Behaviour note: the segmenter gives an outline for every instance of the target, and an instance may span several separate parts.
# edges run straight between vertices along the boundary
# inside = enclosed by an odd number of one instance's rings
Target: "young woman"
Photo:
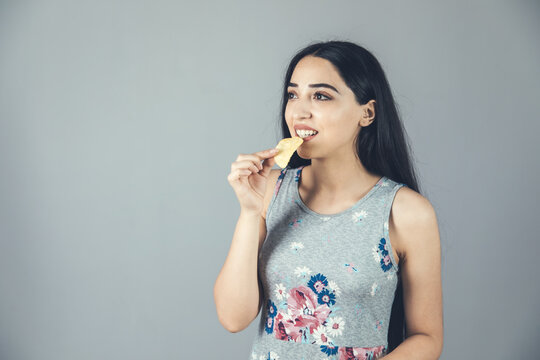
[[[384,356],[385,360],[438,359],[443,348],[443,326],[440,239],[435,211],[429,201],[420,194],[403,129],[385,74],[376,58],[364,48],[351,42],[329,41],[307,46],[292,58],[285,77],[281,117],[282,137],[300,136],[305,139],[284,169],[272,169],[276,152],[271,149],[250,154],[240,154],[232,164],[228,180],[240,202],[241,210],[228,256],[214,286],[214,295],[218,317],[222,325],[231,332],[242,331],[262,312],[258,328],[251,350],[252,359],[378,359]]]

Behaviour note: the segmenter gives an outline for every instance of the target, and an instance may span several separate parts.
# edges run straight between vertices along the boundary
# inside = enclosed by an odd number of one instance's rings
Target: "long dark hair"
[[[415,170],[412,163],[411,150],[406,139],[406,133],[399,116],[391,90],[385,74],[379,62],[370,52],[360,45],[345,41],[328,41],[311,44],[296,53],[290,62],[284,80],[283,93],[281,107],[281,122],[282,138],[291,137],[285,118],[285,111],[288,100],[288,86],[294,70],[298,62],[306,56],[314,56],[328,60],[334,65],[341,77],[354,94],[357,102],[362,105],[373,99],[375,100],[375,117],[373,122],[368,126],[361,129],[355,141],[358,156],[363,166],[370,172],[387,177],[420,193]],[[388,334],[388,352],[394,350],[405,338],[406,327],[404,314],[402,282],[399,269],[397,286],[391,313]],[[289,167],[293,168],[311,164],[311,159],[303,159],[295,152],[289,162]]]

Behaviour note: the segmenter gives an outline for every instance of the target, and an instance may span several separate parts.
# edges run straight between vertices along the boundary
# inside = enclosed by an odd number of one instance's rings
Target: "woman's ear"
[[[362,116],[359,125],[363,127],[368,126],[373,122],[375,115],[375,107],[374,109],[375,100],[370,100],[369,102],[364,105],[363,104],[362,112]]]

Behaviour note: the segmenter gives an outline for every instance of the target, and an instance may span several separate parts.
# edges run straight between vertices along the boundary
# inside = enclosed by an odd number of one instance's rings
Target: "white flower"
[[[332,218],[330,217],[320,217],[321,220],[326,221],[330,220]]]
[[[388,233],[389,225],[388,226],[388,221],[385,221],[383,225],[385,234]]]
[[[328,330],[324,325],[320,325],[314,330],[313,334],[313,338],[314,337],[317,344],[319,345],[323,345],[327,344],[333,340],[328,336]]]
[[[295,269],[295,273],[297,276],[298,277],[304,277],[311,274],[311,270],[308,268],[304,266],[305,267],[298,267]]]
[[[328,282],[329,286],[334,292],[336,296],[339,296],[341,293],[341,291],[337,284],[333,280],[329,280]]]
[[[393,280],[392,279],[395,275],[395,273],[391,272],[387,275],[387,279],[389,280]]]
[[[352,217],[352,221],[355,222],[357,222],[362,219],[366,217],[368,213],[364,210],[361,211],[353,213]]]
[[[251,355],[252,360],[257,360],[257,356],[253,351]]]
[[[270,359],[273,360],[278,360],[279,358],[279,356],[277,355],[278,354],[272,351],[270,351]]]
[[[345,324],[345,322],[342,317],[328,317],[328,322],[326,326],[328,333],[332,336],[338,336],[342,335],[343,328]]]
[[[372,254],[374,258],[377,263],[380,263],[380,256],[378,252],[378,247],[376,246],[375,245],[372,249]]]
[[[303,249],[304,247],[303,243],[299,242],[292,242],[290,247],[294,250]]]
[[[281,283],[279,284],[275,284],[276,289],[275,290],[276,297],[280,300],[283,300],[287,295],[285,286]]]
[[[374,296],[378,286],[376,282],[375,281],[372,285],[371,290],[371,296]]]

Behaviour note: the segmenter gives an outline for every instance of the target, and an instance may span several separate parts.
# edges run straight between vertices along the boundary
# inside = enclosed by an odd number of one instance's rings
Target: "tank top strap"
[[[382,235],[378,247],[382,254],[384,260],[381,260],[381,264],[384,271],[388,271],[392,267],[394,272],[398,272],[399,268],[393,254],[392,248],[389,236],[389,220],[392,207],[397,191],[402,187],[407,185],[390,180],[389,181],[390,185],[387,190],[385,196],[383,206],[383,228]]]
[[[305,166],[301,166],[297,168],[292,168],[288,165],[281,170],[274,187],[272,198],[268,206],[266,219],[267,223],[271,221],[272,210],[278,202],[280,206],[284,205],[285,206],[290,203],[287,198],[291,196],[291,188],[295,183],[299,181],[299,177],[302,169]]]

